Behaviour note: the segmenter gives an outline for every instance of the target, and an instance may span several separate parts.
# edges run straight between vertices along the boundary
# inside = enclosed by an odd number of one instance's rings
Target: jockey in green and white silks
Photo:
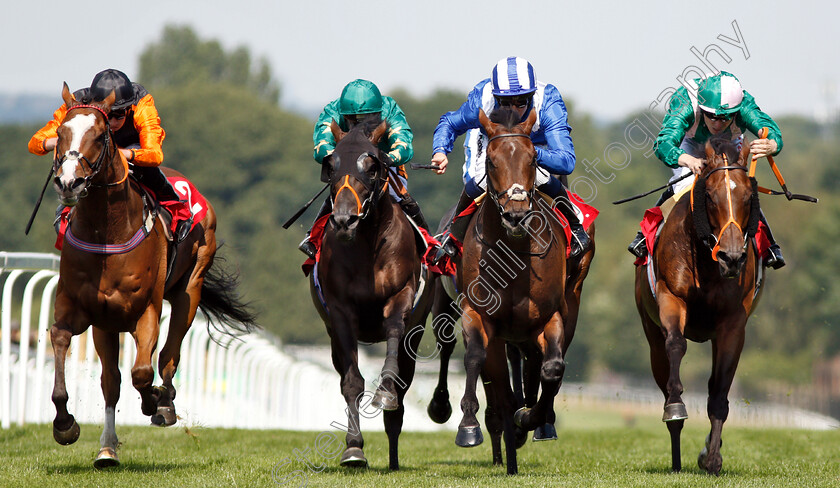
[[[705,143],[711,137],[727,137],[741,147],[747,130],[757,136],[762,127],[768,127],[767,139],[755,139],[750,144],[751,155],[756,158],[776,155],[781,151],[783,144],[780,130],[775,121],[758,107],[753,96],[743,89],[738,79],[730,73],[722,71],[718,74],[692,80],[697,90],[695,99],[685,87],[680,87],[672,96],[658,136],[654,144],[655,153],[662,162],[673,169],[674,175],[670,181],[674,181],[690,172],[699,175],[705,165]],[[776,269],[785,265],[779,245],[775,242],[762,212],[761,219],[767,227],[768,235],[771,244],[770,253],[765,264]],[[657,207],[671,196],[692,185],[695,177],[689,177],[673,184],[657,203]],[[639,232],[627,249],[633,254],[642,258],[647,252],[644,236]]]
[[[388,185],[390,195],[403,209],[409,218],[420,227],[428,230],[428,226],[417,203],[407,191],[406,180],[407,174],[403,166],[413,158],[413,133],[402,110],[393,98],[382,95],[375,84],[367,80],[357,79],[347,84],[342,91],[341,96],[325,106],[315,125],[313,133],[313,157],[320,165],[334,151],[336,143],[330,126],[334,120],[343,131],[347,131],[358,123],[371,117],[386,121],[389,127],[387,135],[379,143],[379,148],[387,154],[390,166],[397,169],[392,175],[400,185]],[[300,250],[314,259],[316,250],[315,246],[309,242],[309,231],[307,236],[299,246]],[[331,211],[330,199],[326,199],[315,220]]]

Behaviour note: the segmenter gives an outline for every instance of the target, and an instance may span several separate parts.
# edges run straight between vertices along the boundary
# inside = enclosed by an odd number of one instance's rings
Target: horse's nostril
[[[80,186],[84,184],[85,179],[80,177],[78,177],[74,179],[72,186],[73,189],[77,188]]]

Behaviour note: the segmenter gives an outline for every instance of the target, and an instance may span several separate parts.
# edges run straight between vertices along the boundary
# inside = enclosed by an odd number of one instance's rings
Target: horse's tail
[[[239,284],[239,272],[231,272],[219,265],[225,260],[217,255],[212,266],[208,270],[204,279],[199,307],[208,319],[208,329],[212,328],[221,333],[232,337],[236,337],[250,332],[259,327],[256,322],[256,314],[250,310],[250,304],[242,301],[236,290]],[[210,337],[214,337],[212,329]]]

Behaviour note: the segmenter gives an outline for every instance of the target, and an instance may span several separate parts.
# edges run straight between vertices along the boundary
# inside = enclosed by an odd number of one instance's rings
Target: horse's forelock
[[[707,162],[707,166],[711,169],[721,166],[739,164],[740,155],[740,151],[736,143],[729,139],[724,137],[714,137],[709,139],[708,143],[712,149],[715,156],[726,156],[725,162],[723,157],[715,157],[711,160]]]
[[[496,107],[491,113],[489,118],[491,122],[501,125],[510,130],[520,123],[521,116],[510,107]]]

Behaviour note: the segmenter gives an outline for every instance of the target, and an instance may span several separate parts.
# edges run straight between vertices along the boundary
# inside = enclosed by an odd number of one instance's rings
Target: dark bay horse
[[[712,373],[709,381],[707,411],[711,424],[711,430],[698,460],[699,467],[717,475],[723,465],[720,451],[722,427],[729,413],[728,395],[744,343],[746,321],[757,303],[756,276],[760,266],[755,253],[753,239],[758,223],[757,183],[747,175],[748,144],[744,143],[741,152],[731,141],[714,139],[706,144],[706,167],[696,181],[691,193],[680,199],[665,222],[651,259],[655,278],[655,297],[651,290],[645,265],[636,268],[635,293],[637,306],[649,345],[652,373],[665,398],[664,419],[671,435],[672,471],[681,471],[680,435],[687,412],[681,397],[683,388],[678,371],[687,346],[686,339],[698,342],[712,341]]]
[[[333,365],[341,378],[341,390],[347,405],[348,419],[345,450],[339,460],[342,466],[364,467],[368,464],[363,452],[364,442],[359,426],[359,411],[365,412],[367,417],[377,413],[375,409],[384,410],[384,423],[389,442],[389,469],[399,470],[398,443],[404,416],[404,396],[414,377],[416,351],[422,338],[422,329],[409,335],[409,327],[417,324],[421,313],[413,313],[413,307],[421,276],[421,260],[411,223],[388,193],[388,156],[376,147],[380,139],[387,136],[388,126],[383,122],[357,124],[345,134],[334,121],[332,131],[337,142],[333,153],[323,164],[329,178],[333,210],[325,230],[317,270],[323,305],[313,276],[311,283],[312,297],[330,336]],[[364,380],[358,366],[358,342],[372,343],[386,341],[386,357],[373,398],[366,397]]]
[[[52,399],[57,409],[52,432],[57,443],[65,445],[75,442],[80,435],[80,427],[67,409],[68,395],[65,383],[65,358],[72,336],[80,334],[93,325],[93,340],[102,365],[101,383],[105,402],[105,419],[100,451],[94,463],[97,468],[118,465],[115,413],[120,391],[120,375],[118,364],[120,332],[131,333],[138,351],[131,372],[133,386],[140,392],[143,413],[158,425],[173,425],[177,419],[173,402],[176,393],[172,383],[180,358],[180,347],[199,307],[217,322],[244,332],[253,326],[254,317],[235,295],[236,277],[212,267],[216,251],[216,219],[213,207],[180,245],[167,280],[167,264],[170,251],[162,223],[144,204],[144,194],[128,175],[128,164],[120,154],[111,133],[107,115],[115,98],[113,92],[104,102],[85,104],[75,101],[65,83],[61,94],[68,110],[57,132],[54,166],[54,187],[63,205],[75,206],[68,230],[89,249],[63,243],[53,325],[50,332],[55,358],[55,381]],[[157,346],[163,298],[170,302],[172,310],[168,335],[160,354],[158,367],[163,386],[153,386],[154,374],[151,358]]]
[[[566,329],[568,312],[566,300],[566,239],[562,226],[549,205],[542,205],[535,196],[536,152],[530,138],[531,129],[536,121],[536,113],[532,112],[525,122],[519,123],[519,115],[507,109],[496,109],[491,120],[481,111],[480,121],[489,139],[487,150],[487,198],[475,215],[464,240],[463,253],[457,276],[458,289],[465,293],[460,305],[465,349],[466,389],[460,405],[463,413],[455,443],[463,447],[478,445],[483,439],[477,418],[476,382],[481,375],[488,401],[488,427],[493,435],[504,437],[508,474],[518,473],[516,454],[517,437],[515,425],[529,432],[546,424],[562,379],[565,366],[564,355],[571,331]],[[505,349],[507,344],[516,345],[530,360],[525,370],[538,369],[541,394],[532,407],[516,410],[517,400],[512,390]]]

